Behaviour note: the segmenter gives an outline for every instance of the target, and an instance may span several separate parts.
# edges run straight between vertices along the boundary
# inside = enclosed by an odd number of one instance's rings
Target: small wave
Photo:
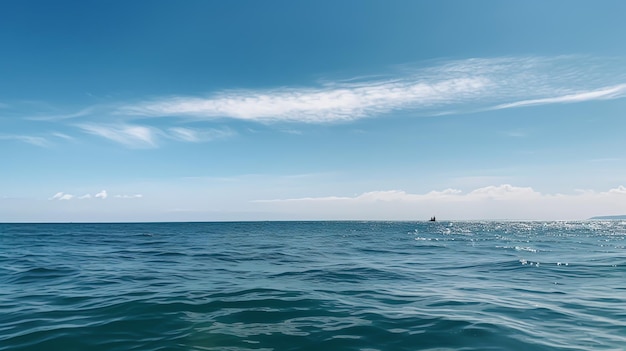
[[[114,224],[12,226],[9,232],[0,224],[4,247],[0,256],[0,351],[63,350],[181,350],[368,350],[426,350],[430,351],[529,350],[548,351],[617,350],[626,344],[626,291],[624,287],[626,228],[621,223],[550,222],[358,222],[265,222],[257,223]]]

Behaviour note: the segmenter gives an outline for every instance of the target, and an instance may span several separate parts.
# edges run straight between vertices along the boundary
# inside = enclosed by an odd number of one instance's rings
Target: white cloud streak
[[[500,109],[520,107],[539,105],[562,103],[572,103],[596,100],[605,100],[626,97],[626,84],[620,84],[615,86],[605,87],[600,89],[555,97],[550,98],[534,99],[505,104],[497,105],[492,109]]]
[[[64,133],[54,132],[53,131],[52,135],[58,138],[71,141],[75,140],[74,138]]]
[[[375,82],[339,87],[295,89],[279,89],[259,92],[249,91],[222,93],[210,98],[177,97],[125,107],[120,112],[132,115],[151,116],[181,116],[208,119],[223,117],[264,122],[279,121],[292,121],[312,123],[322,123],[340,121],[349,121],[375,114],[383,114],[394,110],[433,106],[469,100],[492,85],[488,78],[481,77],[460,77],[456,78],[444,78],[436,82],[400,81]]]
[[[197,143],[202,142],[206,142],[218,139],[229,137],[235,134],[234,132],[229,129],[197,129],[178,127],[168,128],[168,137],[180,141]]]
[[[132,148],[151,148],[157,146],[155,134],[155,130],[150,127],[136,125],[122,124],[115,125],[91,124],[80,124],[76,126],[88,133],[108,139]]]
[[[105,189],[93,195],[88,193],[81,196],[75,196],[75,195],[62,192],[57,192],[56,194],[49,198],[49,200],[82,200],[99,199],[104,200],[109,197],[108,193]],[[134,194],[130,195],[124,194],[117,194],[112,197],[119,199],[138,199],[144,196],[141,194]]]
[[[123,106],[116,110],[117,114],[144,117],[178,117],[208,120],[219,118],[230,118],[260,122],[284,121],[314,123],[324,123],[350,121],[361,118],[384,115],[394,111],[420,111],[433,114],[441,114],[452,109],[459,112],[486,109],[499,109],[558,103],[570,103],[621,98],[626,96],[626,73],[622,70],[609,72],[601,61],[578,57],[507,57],[488,59],[471,59],[448,62],[433,67],[403,72],[395,77],[387,79],[326,83],[318,87],[299,87],[263,90],[240,90],[219,92],[205,97],[191,96],[164,97]],[[194,139],[184,132],[179,134],[181,138]]]
[[[227,128],[189,128],[189,121],[214,123],[218,119],[236,119],[259,123],[283,122],[306,123],[325,123],[348,122],[363,118],[382,117],[399,112],[404,115],[433,116],[554,104],[578,103],[626,98],[626,62],[622,59],[608,59],[578,56],[554,57],[514,57],[476,58],[435,63],[428,67],[399,69],[390,75],[329,81],[307,86],[279,87],[268,89],[223,90],[204,95],[185,95],[158,97],[132,102],[119,101],[111,104],[87,107],[73,113],[32,116],[25,119],[71,124],[86,133],[118,143],[130,148],[156,148],[164,140],[192,143],[206,142],[233,136],[234,132]],[[14,140],[42,147],[52,145],[47,138],[18,133],[0,135],[0,140]],[[53,132],[54,141],[73,141],[75,136]],[[9,112],[22,115],[21,109],[11,108]],[[290,131],[298,130],[282,126],[283,130]],[[113,122],[103,123],[103,117]],[[157,124],[153,119],[161,119]]]
[[[93,113],[97,109],[94,107],[89,107],[74,113],[62,114],[49,114],[38,116],[34,116],[25,118],[29,120],[40,121],[57,121],[69,119],[74,119],[86,116],[88,116]]]
[[[228,128],[217,129],[217,128],[202,129],[196,128],[172,127],[165,130],[149,126],[134,125],[122,123],[116,124],[99,124],[92,123],[76,125],[85,132],[94,135],[116,142],[131,148],[154,148],[159,146],[158,140],[164,138],[179,141],[193,143],[201,143],[231,137],[237,133]]]
[[[41,147],[46,147],[50,146],[50,144],[46,138],[41,137],[37,136],[21,135],[0,135],[0,140],[15,140],[33,145]]]

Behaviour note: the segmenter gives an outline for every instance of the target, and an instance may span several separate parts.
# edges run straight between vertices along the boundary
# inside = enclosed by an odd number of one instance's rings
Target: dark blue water
[[[626,221],[588,222],[277,222],[137,224],[0,224],[0,350],[439,350],[626,350]]]

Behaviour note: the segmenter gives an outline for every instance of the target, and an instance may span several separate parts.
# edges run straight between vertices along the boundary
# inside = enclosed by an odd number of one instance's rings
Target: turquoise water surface
[[[586,221],[578,222],[280,222],[92,224],[0,224],[0,350],[417,350],[626,350],[626,221]]]

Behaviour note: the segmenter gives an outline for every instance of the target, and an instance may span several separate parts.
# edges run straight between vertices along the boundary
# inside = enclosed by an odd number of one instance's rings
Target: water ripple
[[[626,222],[594,221],[588,222],[308,222],[107,224],[0,224],[0,350],[318,350],[326,348],[341,350],[429,350],[433,351],[524,350],[568,351],[581,350],[621,350],[626,343],[626,287]]]

